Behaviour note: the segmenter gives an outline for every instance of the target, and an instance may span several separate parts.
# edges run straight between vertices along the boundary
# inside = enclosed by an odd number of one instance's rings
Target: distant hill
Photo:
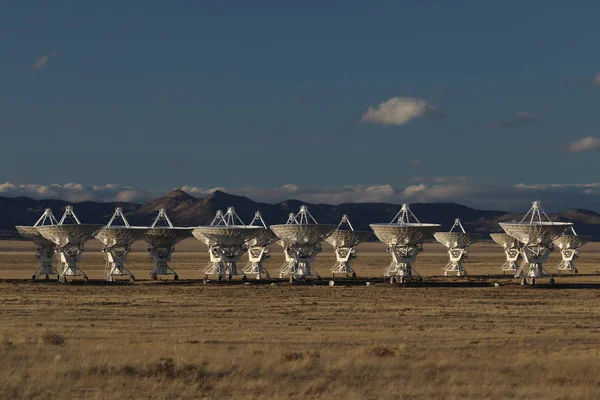
[[[84,223],[106,223],[117,205],[123,208],[131,224],[145,226],[152,222],[160,208],[164,207],[173,223],[180,226],[196,226],[210,223],[218,209],[225,211],[231,205],[245,222],[250,222],[256,210],[260,210],[267,224],[285,223],[290,212],[297,212],[300,206],[307,204],[311,213],[320,223],[332,223],[337,224],[344,213],[348,214],[356,230],[370,230],[369,223],[390,222],[399,210],[401,205],[385,203],[346,203],[337,205],[319,204],[311,204],[292,199],[274,204],[256,202],[248,198],[217,191],[204,198],[196,198],[181,190],[174,190],[165,196],[151,201],[145,204],[83,202],[73,204],[76,213]],[[410,206],[421,222],[440,223],[443,231],[451,228],[455,218],[459,217],[468,231],[484,234],[501,231],[498,223],[504,221],[520,220],[523,215],[491,210],[479,210],[455,203],[417,203]],[[10,198],[0,196],[0,238],[17,237],[14,225],[33,225],[46,207],[52,208],[58,219],[68,202],[60,200],[36,200],[24,197]],[[554,220],[575,222],[577,233],[594,236],[595,240],[600,240],[600,214],[589,210],[572,209],[549,216]]]

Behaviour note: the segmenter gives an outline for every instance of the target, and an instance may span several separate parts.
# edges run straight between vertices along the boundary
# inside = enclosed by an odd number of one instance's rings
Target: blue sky
[[[252,1],[128,2],[8,2],[0,14],[0,52],[0,129],[3,139],[0,149],[0,182],[43,185],[75,182],[86,186],[117,184],[155,193],[184,185],[197,188],[278,188],[286,184],[315,188],[366,185],[390,185],[400,193],[415,185],[433,186],[442,179],[467,179],[472,186],[484,182],[498,186],[591,184],[597,182],[600,115],[597,111],[600,88],[593,84],[600,65],[597,19],[599,2],[556,3],[537,1],[478,2],[474,1]],[[360,120],[369,109],[397,96],[403,103],[420,101],[434,112],[413,111],[405,122],[385,125],[379,120]],[[571,143],[591,136],[575,153],[563,151]]]

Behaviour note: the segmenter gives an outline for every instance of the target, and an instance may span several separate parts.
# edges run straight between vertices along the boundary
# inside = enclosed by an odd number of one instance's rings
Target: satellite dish
[[[148,228],[144,229],[142,239],[150,245],[148,251],[153,263],[150,268],[150,275],[152,280],[157,280],[159,275],[165,276],[172,274],[175,280],[179,279],[178,274],[171,268],[169,264],[172,254],[175,250],[175,245],[181,241],[191,236],[191,232],[190,228],[176,227],[173,225],[166,212],[166,208],[161,208],[152,225]],[[159,226],[164,223],[164,226]]]
[[[370,224],[377,238],[388,246],[388,250],[392,256],[392,261],[385,272],[384,277],[390,278],[390,282],[400,281],[404,282],[406,278],[419,276],[412,266],[415,261],[417,256],[422,250],[422,245],[425,240],[432,238],[433,234],[440,228],[440,224],[421,223],[418,219],[412,212],[408,204],[403,204],[400,211],[395,216],[390,223],[386,223]]]
[[[519,274],[525,284],[528,277],[532,285],[535,284],[535,279],[538,278],[551,276],[548,272],[543,269],[543,264],[547,259],[553,248],[553,241],[559,237],[566,228],[572,226],[572,223],[562,222],[553,222],[543,210],[539,201],[534,201],[531,207],[519,223],[500,223],[501,228],[509,235],[519,241],[522,244],[521,251],[525,264],[528,265],[527,272],[523,269],[519,270]]]
[[[337,227],[336,225],[324,224],[319,224],[310,213],[307,206],[303,205],[297,214],[290,214],[286,224],[272,225],[270,228],[280,240],[280,244],[284,247],[284,252],[286,261],[280,271],[280,279],[288,275],[291,281],[296,280],[305,281],[307,277],[312,276],[318,277],[318,274],[311,269],[311,264],[317,255],[321,250],[321,242],[325,240]]]
[[[522,260],[521,251],[521,243],[513,237],[505,233],[493,233],[489,235],[495,243],[503,247],[506,258],[505,262],[500,269],[504,272],[508,272],[513,274],[517,277],[519,277],[520,266],[519,265]]]
[[[42,215],[33,226],[16,226],[17,231],[25,238],[33,242],[36,246],[36,257],[38,261],[38,267],[32,276],[32,280],[39,279],[40,275],[45,275],[46,280],[50,279],[50,275],[56,275],[57,273],[52,264],[52,260],[55,253],[55,244],[51,241],[43,237],[37,228],[38,226],[53,225],[57,225],[58,223],[50,208],[46,208]]]
[[[95,238],[104,244],[103,251],[106,260],[105,269],[105,279],[110,282],[114,281],[120,277],[128,277],[132,280],[135,279],[134,275],[126,268],[124,264],[127,259],[127,255],[131,250],[131,246],[135,241],[142,240],[147,229],[143,227],[132,227],[126,218],[121,207],[116,207],[114,212],[108,223],[95,234]],[[121,226],[115,224],[119,219],[124,224]]]
[[[207,244],[210,258],[209,265],[205,272],[206,280],[213,274],[220,281],[224,279],[231,280],[233,275],[242,275],[243,280],[247,279],[245,273],[238,271],[237,264],[247,249],[247,242],[253,239],[264,228],[257,226],[246,226],[235,211],[234,207],[229,207],[225,215],[218,211],[211,224],[207,226],[198,226],[192,230],[192,235]]]
[[[60,265],[58,271],[58,280],[65,283],[69,278],[80,276],[87,282],[88,278],[84,271],[78,268],[77,264],[84,250],[84,243],[93,238],[95,234],[102,226],[95,224],[81,224],[72,207],[73,206],[67,206],[63,215],[58,224],[52,225],[37,226],[36,228],[42,236],[56,245],[56,251],[60,256]],[[69,219],[74,222],[68,223]]]
[[[591,236],[587,236],[577,235],[573,226],[571,226],[565,230],[562,235],[553,241],[554,245],[559,248],[561,252],[562,260],[558,267],[558,271],[568,271],[576,274],[578,271],[574,263],[574,259],[578,258],[579,248],[584,245],[592,239]]]
[[[467,247],[478,240],[479,235],[467,233],[466,232],[459,219],[457,218],[449,232],[436,232],[434,235],[435,240],[447,247],[450,260],[444,269],[444,275],[455,274],[458,276],[466,276],[467,272],[462,264],[462,260],[468,256]]]
[[[336,262],[332,269],[332,275],[334,278],[336,274],[344,274],[346,278],[351,277],[356,279],[356,274],[350,265],[350,261],[357,256],[355,247],[359,244],[368,240],[372,237],[372,232],[355,231],[347,215],[344,214],[335,231],[328,236],[325,240],[334,247],[336,258]]]
[[[244,274],[249,275],[255,275],[257,279],[261,279],[261,275],[265,277],[265,279],[270,279],[270,275],[263,265],[264,260],[269,256],[269,246],[277,241],[278,237],[269,229],[263,219],[260,211],[257,211],[249,226],[255,226],[259,228],[251,239],[246,242],[248,249],[248,257],[249,261],[244,270]]]

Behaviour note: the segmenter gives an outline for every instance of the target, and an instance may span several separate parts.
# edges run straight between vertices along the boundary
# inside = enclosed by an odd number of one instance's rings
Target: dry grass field
[[[27,282],[34,268],[33,246],[25,242],[0,242],[0,360],[0,398],[149,399],[246,398],[392,399],[473,398],[587,399],[600,397],[600,284],[600,245],[587,244],[578,263],[582,277],[558,277],[556,288],[524,288],[509,279],[501,280],[501,287],[403,287],[387,284],[346,286],[280,285],[205,285],[199,280],[208,259],[204,247],[191,239],[178,246],[172,262],[181,279],[178,283],[141,281],[125,284]],[[504,257],[498,246],[486,243],[474,246],[465,265],[471,274],[497,274]],[[379,244],[364,244],[353,264],[359,276],[379,276],[390,259]],[[447,256],[441,246],[429,243],[415,266],[422,275],[440,275]],[[80,265],[92,279],[102,280],[104,263],[98,242],[89,242]],[[143,244],[137,244],[128,263],[138,279],[147,278],[149,262]],[[315,266],[324,277],[335,259],[330,248],[326,245]],[[267,268],[274,274],[284,259],[276,246]],[[590,284],[586,288],[561,287],[562,282]],[[553,272],[559,258],[554,254],[546,267]]]

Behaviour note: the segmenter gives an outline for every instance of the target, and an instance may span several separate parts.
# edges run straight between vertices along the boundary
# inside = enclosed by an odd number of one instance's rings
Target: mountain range
[[[115,207],[122,207],[131,225],[147,226],[151,224],[160,208],[166,208],[169,217],[176,226],[193,226],[209,224],[218,210],[225,210],[232,205],[240,217],[247,223],[253,218],[255,211],[260,210],[267,224],[276,224],[285,223],[289,213],[297,212],[301,205],[307,205],[310,212],[319,223],[337,224],[343,214],[348,214],[355,230],[370,230],[369,223],[383,223],[391,221],[400,209],[400,205],[385,203],[347,203],[336,205],[306,203],[298,200],[288,200],[274,204],[256,202],[246,197],[233,195],[218,190],[203,198],[196,198],[181,190],[177,189],[167,195],[144,204],[108,202],[91,202],[69,203],[62,200],[36,200],[24,197],[0,197],[0,237],[11,239],[18,237],[14,225],[33,225],[46,208],[50,207],[58,219],[67,205],[72,204],[77,215],[83,223],[92,223],[105,224],[113,213]],[[421,222],[440,223],[443,230],[448,230],[453,224],[455,218],[460,218],[466,230],[486,235],[493,232],[501,232],[498,223],[504,221],[519,221],[524,214],[513,214],[496,210],[479,210],[455,203],[411,203],[411,209]],[[552,220],[574,222],[578,233],[584,235],[590,235],[596,240],[600,240],[600,214],[593,211],[580,209],[572,209],[550,215]]]

